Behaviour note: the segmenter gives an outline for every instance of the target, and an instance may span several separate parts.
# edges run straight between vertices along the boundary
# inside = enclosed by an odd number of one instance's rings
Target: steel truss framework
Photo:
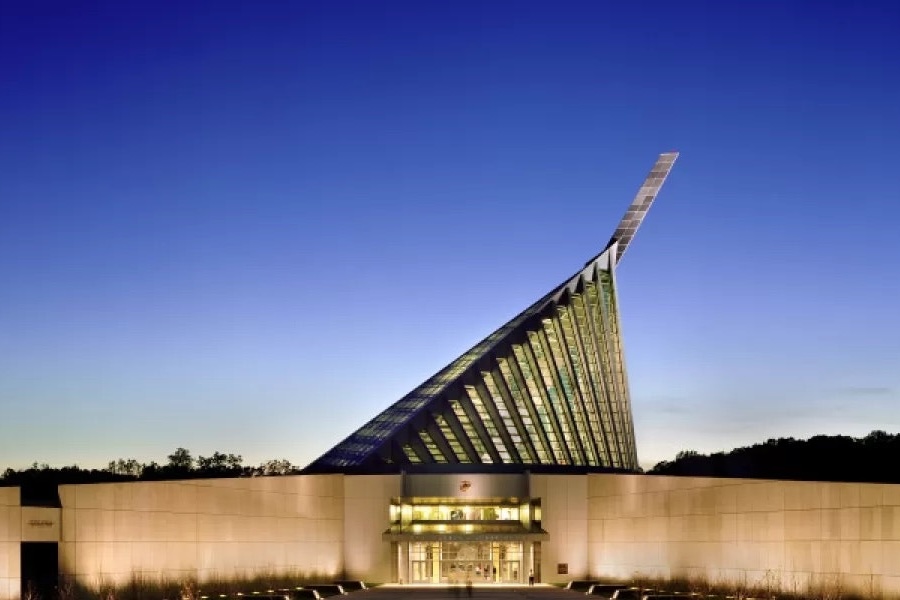
[[[313,462],[306,471],[399,470],[416,465],[480,465],[565,466],[635,470],[638,466],[616,293],[615,268],[627,248],[674,163],[678,153],[662,153],[604,250],[585,265],[581,270]]]

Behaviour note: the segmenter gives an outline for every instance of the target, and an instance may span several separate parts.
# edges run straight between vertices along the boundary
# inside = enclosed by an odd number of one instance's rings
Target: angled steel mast
[[[615,259],[616,264],[620,261],[672,168],[678,156],[678,152],[669,152],[661,154],[614,232],[605,249],[609,248],[613,243],[618,242],[618,250]]]

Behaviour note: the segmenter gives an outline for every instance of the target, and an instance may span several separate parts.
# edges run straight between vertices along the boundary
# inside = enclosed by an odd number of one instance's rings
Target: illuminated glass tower
[[[635,470],[638,466],[616,291],[616,268],[677,158],[677,153],[662,153],[605,248],[572,276],[306,467],[308,472],[398,472],[420,465],[513,465],[526,469],[561,468]]]

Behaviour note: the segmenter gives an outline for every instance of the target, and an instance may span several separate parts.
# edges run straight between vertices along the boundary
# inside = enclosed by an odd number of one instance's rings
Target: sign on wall
[[[563,575],[567,575],[568,573],[568,563],[558,563],[557,566],[557,574]]]
[[[60,542],[60,508],[22,506],[21,512],[22,542]]]
[[[505,497],[528,498],[528,476],[524,474],[461,474],[456,477],[449,476],[445,474],[406,474],[403,481],[403,496],[473,498]]]

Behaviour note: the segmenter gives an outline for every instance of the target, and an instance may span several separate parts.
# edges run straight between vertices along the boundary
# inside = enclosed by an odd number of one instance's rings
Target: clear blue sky
[[[240,453],[249,464],[282,457],[303,466],[555,285],[602,248],[659,152],[679,149],[681,157],[618,271],[639,455],[648,466],[683,449],[714,451],[781,436],[900,430],[900,193],[900,3],[868,2],[155,2],[10,0],[0,7],[0,468],[39,462],[101,466],[118,457],[162,461],[178,445],[207,456],[215,450]]]

